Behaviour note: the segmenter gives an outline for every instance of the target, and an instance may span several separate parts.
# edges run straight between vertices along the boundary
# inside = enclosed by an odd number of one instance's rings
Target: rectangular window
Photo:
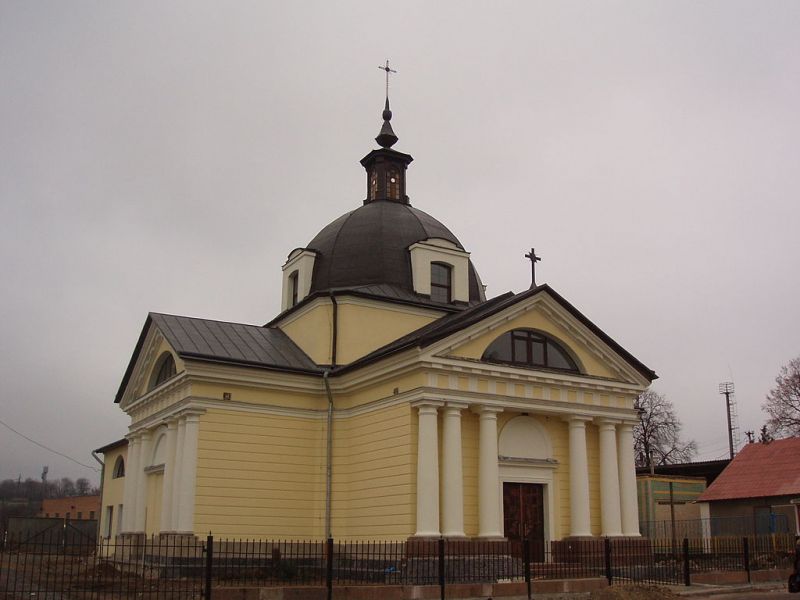
[[[72,513],[68,512],[65,515],[65,519],[68,520],[70,520],[71,514]]]
[[[117,508],[117,531],[118,533],[122,532],[123,528],[123,505],[119,504]]]
[[[90,511],[89,515],[89,519],[92,520],[96,519],[95,518],[95,511]]]
[[[449,266],[438,263],[431,263],[431,300],[444,303],[451,302],[452,289],[451,278],[451,270]]]
[[[77,519],[80,520],[82,520],[82,511],[78,511],[77,515]]]
[[[105,523],[104,532],[105,537],[110,538],[112,535],[112,529],[114,508],[112,504],[106,507]]]

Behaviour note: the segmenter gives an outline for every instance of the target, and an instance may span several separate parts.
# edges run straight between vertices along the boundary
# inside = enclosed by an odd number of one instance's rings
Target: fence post
[[[530,538],[527,534],[524,539],[523,546],[524,574],[526,583],[528,600],[531,600],[532,596],[531,583],[531,569],[530,567],[531,557]]]
[[[328,538],[326,542],[326,578],[327,600],[332,600],[333,582],[333,556],[334,542],[333,538]]]
[[[440,599],[445,600],[445,541],[443,537],[438,538],[438,571],[440,590]]]
[[[684,583],[687,587],[691,585],[690,569],[689,548],[689,539],[684,537],[683,542],[683,561]]]
[[[612,555],[611,557],[612,550],[611,541],[609,537],[604,537],[604,542],[605,573],[609,586],[613,584],[612,563]]]
[[[746,536],[742,538],[743,546],[743,555],[744,565],[747,575],[747,582],[751,583],[750,555],[749,550],[749,540]]]
[[[205,576],[204,600],[211,600],[212,596],[212,578],[213,556],[213,537],[210,533],[207,537],[206,544]]]

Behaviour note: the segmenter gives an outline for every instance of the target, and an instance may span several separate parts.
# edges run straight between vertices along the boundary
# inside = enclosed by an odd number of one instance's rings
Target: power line
[[[89,469],[98,473],[99,470],[93,466],[84,464],[69,456],[46,446],[20,432],[15,429],[0,419],[0,424],[19,436],[41,448],[67,459],[81,466]]]

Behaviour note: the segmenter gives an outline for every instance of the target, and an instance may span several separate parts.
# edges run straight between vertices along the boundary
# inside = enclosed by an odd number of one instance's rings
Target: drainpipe
[[[325,370],[323,374],[323,381],[328,402],[327,416],[326,447],[326,481],[325,504],[325,534],[327,539],[332,538],[332,481],[333,421],[333,399],[329,381],[330,372],[336,365],[336,356],[338,336],[338,304],[332,291],[330,297],[332,304],[332,315],[331,364],[330,368]]]
[[[101,468],[100,487],[100,503],[99,512],[97,520],[97,525],[96,540],[102,544],[101,539],[101,524],[104,512],[103,509],[103,495],[104,487],[105,463],[99,457],[94,450],[90,453],[94,459],[99,463]]]
[[[329,382],[330,369],[326,369],[323,374],[323,380],[328,400],[327,421],[327,440],[326,463],[326,486],[325,509],[325,531],[326,539],[332,538],[331,519],[331,515],[332,505],[331,501],[332,493],[332,460],[333,438],[332,432],[333,416],[333,400]]]

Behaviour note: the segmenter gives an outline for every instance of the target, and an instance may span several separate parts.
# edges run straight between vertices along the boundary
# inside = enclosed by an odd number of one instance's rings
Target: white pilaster
[[[468,405],[448,402],[443,411],[443,454],[442,477],[442,512],[441,517],[442,535],[453,537],[464,537],[464,513],[462,451],[461,412]]]
[[[418,410],[417,484],[417,496],[416,537],[436,537],[440,536],[439,509],[439,484],[437,407],[442,405],[442,402],[423,401],[415,405]]]
[[[184,417],[184,433],[182,463],[179,493],[180,497],[179,506],[179,532],[193,532],[194,525],[193,520],[194,512],[197,457],[197,448],[199,429],[199,415],[190,413]]]
[[[174,531],[175,527],[173,523],[172,514],[173,503],[172,502],[176,469],[175,459],[177,443],[177,426],[175,420],[170,420],[167,424],[166,452],[163,477],[161,519],[159,531]]]
[[[605,419],[600,419],[597,423],[599,431],[601,506],[601,521],[602,535],[608,537],[618,536],[622,535],[622,531],[620,507],[620,485],[616,430],[617,421]]]
[[[171,501],[171,523],[170,530],[175,531],[179,530],[180,524],[180,494],[183,469],[183,451],[185,436],[185,418],[179,418],[175,421],[176,425],[176,435],[175,466],[173,480],[173,487]]]
[[[151,434],[149,431],[143,431],[140,436],[137,457],[135,501],[135,511],[132,531],[141,533],[145,531],[147,492],[147,477],[143,470],[148,465],[150,456]]]
[[[633,430],[633,424],[623,422],[618,428],[617,432],[618,456],[620,487],[620,507],[622,519],[622,535],[627,536],[640,536],[638,506],[638,497],[635,470]]]
[[[570,500],[570,536],[581,537],[591,536],[589,494],[588,465],[585,424],[591,418],[575,416],[568,418],[569,430],[569,446]]]
[[[127,533],[134,531],[134,527],[136,504],[137,476],[140,469],[138,457],[140,443],[138,435],[130,435],[128,438],[128,443],[125,462],[125,470],[123,498],[123,513],[122,532]]]
[[[479,537],[490,538],[504,537],[500,521],[500,505],[498,451],[497,414],[503,410],[499,408],[482,406],[475,409],[479,416]]]

